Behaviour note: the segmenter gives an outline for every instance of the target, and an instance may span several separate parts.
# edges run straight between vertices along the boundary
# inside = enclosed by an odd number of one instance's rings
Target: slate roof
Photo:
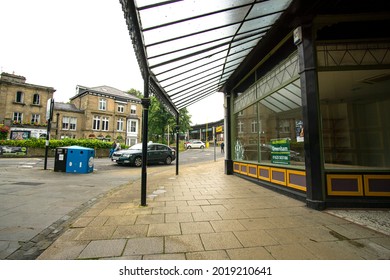
[[[91,93],[92,94],[104,96],[123,101],[140,103],[141,99],[133,95],[127,93],[118,89],[108,86],[102,85],[104,86],[91,87],[87,87],[78,85],[77,87],[78,89],[78,93],[74,96],[70,98],[72,100],[76,98],[85,94]]]
[[[73,104],[59,102],[55,102],[54,104],[54,108],[55,110],[64,111],[74,112],[78,113],[82,113],[85,111],[80,109],[79,109]]]

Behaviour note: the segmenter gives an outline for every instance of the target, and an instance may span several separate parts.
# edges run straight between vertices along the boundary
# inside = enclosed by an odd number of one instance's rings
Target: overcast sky
[[[0,67],[1,72],[12,73],[26,77],[26,82],[55,88],[54,98],[56,102],[66,102],[75,94],[76,85],[91,87],[106,85],[125,91],[133,88],[143,92],[143,82],[135,56],[119,0],[69,0],[65,1],[53,0],[0,0]],[[189,107],[189,111],[192,116],[192,123],[196,124],[217,121],[223,118],[223,94],[217,93]]]

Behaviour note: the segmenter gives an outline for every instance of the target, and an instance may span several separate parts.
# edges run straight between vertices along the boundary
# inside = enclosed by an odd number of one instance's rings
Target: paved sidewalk
[[[148,207],[140,207],[140,181],[118,188],[102,198],[84,213],[49,247],[37,258],[43,260],[56,259],[65,260],[88,259],[123,259],[150,260],[158,259],[181,260],[234,260],[238,259],[259,260],[302,260],[317,259],[334,260],[345,259],[349,260],[364,259],[390,259],[390,236],[325,212],[320,212],[307,208],[304,203],[263,188],[253,183],[235,176],[224,175],[224,164],[223,159],[198,166],[188,165],[180,167],[180,175],[175,177],[174,168],[148,177]]]

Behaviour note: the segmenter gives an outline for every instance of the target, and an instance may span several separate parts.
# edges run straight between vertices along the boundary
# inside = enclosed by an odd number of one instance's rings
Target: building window
[[[130,120],[130,127],[129,131],[133,133],[136,133],[137,131],[137,121],[132,120],[131,122]]]
[[[77,122],[77,118],[73,117],[68,117],[66,116],[62,118],[62,130],[76,130]]]
[[[117,110],[119,113],[124,113],[124,105],[118,105]]]
[[[238,127],[238,133],[243,133],[244,132],[243,129],[244,125],[242,121],[239,121],[238,124],[237,129]]]
[[[21,123],[23,120],[23,113],[18,112],[14,112],[13,117],[13,121],[17,123]]]
[[[23,94],[24,96],[23,92],[19,91],[17,91],[15,99],[16,104],[17,103],[23,103],[23,96],[24,98]]]
[[[117,120],[117,130],[119,131],[123,131],[124,125],[124,120],[121,118]]]
[[[101,110],[105,111],[106,109],[107,104],[107,100],[102,98],[99,100],[99,110]]]
[[[102,120],[102,130],[104,131],[108,131],[109,129],[109,118],[107,117],[103,117]]]
[[[252,133],[256,133],[257,131],[257,121],[256,120],[252,120],[251,125],[251,131]]]
[[[93,130],[100,130],[100,118],[101,120],[100,116],[94,116],[93,121]]]
[[[40,95],[37,93],[33,95],[33,104],[35,105],[39,105],[40,103]]]
[[[69,129],[72,130],[76,130],[77,126],[77,118],[75,117],[70,117],[69,125]]]
[[[129,142],[129,146],[133,146],[133,145],[137,144],[137,139],[135,138],[130,138],[128,142]]]
[[[63,117],[62,120],[62,130],[68,130],[69,128],[69,117]]]
[[[40,122],[40,115],[38,114],[32,114],[31,117],[31,123],[34,124],[39,124]]]
[[[135,115],[136,113],[136,105],[131,105],[131,107],[130,114]]]

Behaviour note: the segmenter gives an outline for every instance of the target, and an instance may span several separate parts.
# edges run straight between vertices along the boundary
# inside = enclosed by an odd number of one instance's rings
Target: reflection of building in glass
[[[218,121],[202,124],[193,125],[189,131],[187,137],[186,135],[187,140],[194,139],[200,140],[204,142],[210,141],[208,142],[212,143],[214,140],[214,133],[215,135],[215,139],[218,145],[222,142],[224,141],[224,121],[223,119]]]

